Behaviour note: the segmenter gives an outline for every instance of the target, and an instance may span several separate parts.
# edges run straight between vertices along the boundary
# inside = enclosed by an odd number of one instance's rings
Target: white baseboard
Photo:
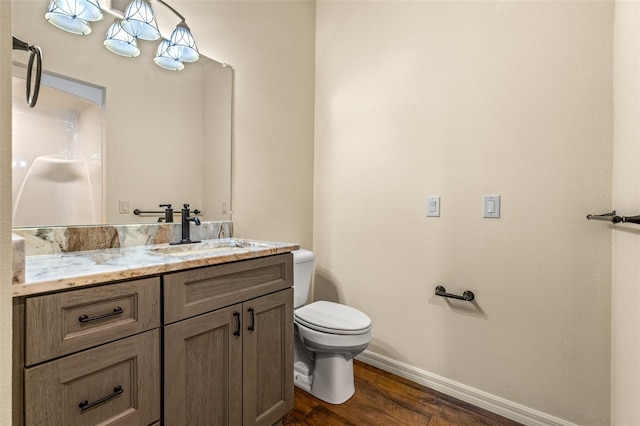
[[[368,364],[427,387],[502,416],[526,425],[535,426],[576,426],[575,424],[533,409],[491,394],[428,372],[403,363],[369,351],[365,351],[355,358]]]

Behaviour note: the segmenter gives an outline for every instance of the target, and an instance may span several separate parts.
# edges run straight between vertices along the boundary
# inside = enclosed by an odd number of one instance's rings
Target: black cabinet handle
[[[236,319],[236,331],[232,334],[235,336],[240,336],[241,325],[240,322],[240,313],[236,311],[233,314],[233,315]]]
[[[248,330],[253,332],[255,328],[255,320],[254,309],[252,308],[248,308],[248,311],[251,315],[251,322],[248,328]]]
[[[122,386],[117,386],[113,389],[113,393],[90,403],[86,400],[81,401],[78,405],[82,412],[108,401],[113,398],[123,393],[123,389]]]
[[[121,314],[125,311],[120,307],[115,307],[117,308],[114,308],[112,312],[111,312],[90,317],[87,315],[82,315],[78,318],[78,322],[85,323],[102,319]]]

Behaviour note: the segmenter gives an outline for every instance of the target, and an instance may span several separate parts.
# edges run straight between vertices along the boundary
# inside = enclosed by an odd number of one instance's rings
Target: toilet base
[[[314,375],[310,374],[308,366],[304,362],[296,361],[294,365],[294,384],[298,387],[308,392],[311,392],[311,384],[313,380],[313,376]]]
[[[316,353],[315,364],[312,379],[310,393],[316,397],[326,402],[333,404],[342,404],[351,398],[355,392],[353,366],[353,361],[350,356],[348,360],[343,354],[330,354]]]

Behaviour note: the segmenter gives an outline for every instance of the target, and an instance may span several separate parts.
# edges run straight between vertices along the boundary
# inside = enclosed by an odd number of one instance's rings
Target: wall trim
[[[463,401],[526,425],[537,426],[576,426],[575,424],[533,409],[497,396],[448,379],[392,359],[366,350],[355,358],[358,360],[391,373]]]

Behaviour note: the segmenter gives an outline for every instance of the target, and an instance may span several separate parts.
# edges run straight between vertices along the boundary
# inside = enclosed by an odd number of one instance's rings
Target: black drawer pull
[[[78,318],[78,322],[85,323],[102,319],[121,314],[125,311],[120,307],[115,307],[112,312],[107,313],[98,315],[91,317],[85,314],[86,315],[82,315]]]
[[[248,308],[248,311],[251,315],[251,322],[248,328],[248,330],[253,332],[255,328],[255,320],[254,309],[252,308]]]
[[[113,398],[123,393],[122,386],[118,386],[113,389],[113,393],[100,399],[90,403],[86,400],[84,400],[78,405],[82,412],[108,401]]]
[[[240,313],[236,311],[233,314],[233,315],[236,319],[236,331],[234,331],[233,335],[236,336],[240,336],[241,325],[240,322]]]

